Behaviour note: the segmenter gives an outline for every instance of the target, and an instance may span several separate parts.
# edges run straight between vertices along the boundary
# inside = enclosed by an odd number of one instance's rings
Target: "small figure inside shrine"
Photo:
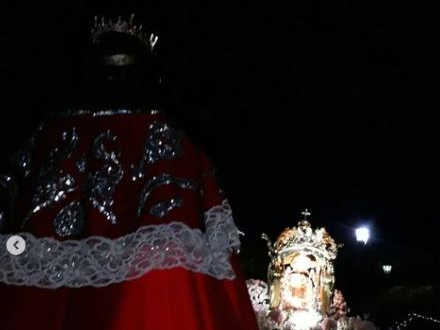
[[[281,233],[276,242],[272,243],[268,236],[263,233],[263,237],[267,242],[271,261],[268,268],[268,283],[260,280],[247,280],[248,288],[259,324],[261,330],[355,330],[357,326],[365,326],[361,329],[376,329],[370,323],[346,316],[348,309],[341,292],[334,289],[335,280],[333,263],[341,246],[337,244],[324,228],[313,229],[308,219],[311,214],[307,209],[302,212],[302,218],[296,227],[287,228]]]

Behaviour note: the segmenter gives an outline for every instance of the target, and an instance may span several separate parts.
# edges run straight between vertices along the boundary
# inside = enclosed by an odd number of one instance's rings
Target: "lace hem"
[[[178,267],[212,276],[217,279],[235,279],[235,274],[229,260],[231,252],[240,248],[239,233],[233,221],[231,209],[226,199],[222,204],[214,207],[205,212],[205,234],[199,229],[192,229],[180,222],[158,225],[150,225],[139,228],[137,231],[116,239],[94,236],[81,240],[69,240],[61,242],[51,238],[37,238],[27,233],[18,234],[26,240],[26,251],[18,256],[10,255],[5,248],[7,239],[12,235],[0,235],[0,244],[4,247],[0,249],[0,281],[7,284],[32,286],[44,288],[72,287],[76,288],[86,286],[101,287],[141,277],[151,270],[168,269]]]
[[[75,109],[67,110],[62,112],[58,112],[50,113],[48,117],[69,117],[86,115],[90,115],[94,117],[98,117],[118,115],[146,114],[155,115],[160,113],[160,111],[156,109],[149,109],[151,110],[143,109],[126,109],[122,108],[120,109],[99,109],[101,110],[95,109],[96,110],[88,109]]]

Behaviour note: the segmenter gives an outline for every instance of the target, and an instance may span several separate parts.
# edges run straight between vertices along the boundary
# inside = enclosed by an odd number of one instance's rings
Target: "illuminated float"
[[[276,242],[272,243],[268,236],[263,233],[263,237],[267,242],[271,261],[269,265],[267,283],[260,280],[247,280],[248,289],[259,324],[261,330],[298,330],[323,329],[327,330],[370,329],[375,329],[372,323],[363,321],[358,318],[350,318],[346,316],[348,309],[341,292],[334,289],[335,280],[333,263],[341,246],[337,244],[324,228],[313,229],[307,218],[312,214],[307,209],[302,213],[303,217],[296,227],[287,228],[281,233]]]

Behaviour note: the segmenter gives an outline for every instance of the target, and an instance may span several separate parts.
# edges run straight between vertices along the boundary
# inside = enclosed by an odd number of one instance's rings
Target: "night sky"
[[[440,275],[439,266],[435,264],[420,272],[439,253],[434,243],[438,241],[440,166],[440,138],[434,81],[438,76],[433,69],[439,60],[432,51],[437,44],[438,11],[433,1],[326,1],[304,0],[286,2],[270,1],[260,4],[253,1],[206,1],[202,3],[127,1],[63,1],[48,0],[36,2],[18,1],[14,11],[1,13],[1,89],[0,141],[2,149],[1,163],[4,168],[8,157],[20,144],[46,110],[63,109],[78,89],[78,67],[89,39],[88,33],[94,14],[137,13],[138,20],[159,34],[167,107],[196,143],[202,146],[218,167],[218,176],[230,199],[238,226],[247,234],[243,239],[243,265],[248,276],[264,277],[267,261],[265,243],[259,238],[263,231],[274,239],[283,228],[297,224],[300,211],[307,206],[312,212],[311,224],[326,226],[332,235],[345,246],[342,250],[337,282],[355,299],[353,284],[348,284],[355,247],[353,229],[357,224],[366,223],[372,226],[373,236],[365,254],[376,268],[382,262],[397,264],[403,276],[396,275],[396,281],[418,285],[438,283]]]

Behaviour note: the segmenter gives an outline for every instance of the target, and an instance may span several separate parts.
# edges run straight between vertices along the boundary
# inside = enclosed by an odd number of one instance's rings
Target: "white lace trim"
[[[231,209],[226,199],[222,204],[214,207],[205,212],[205,234],[199,229],[192,229],[180,222],[158,225],[149,225],[140,228],[135,232],[116,239],[94,236],[81,240],[69,240],[61,242],[51,238],[37,238],[27,233],[19,233],[26,240],[26,251],[17,257],[6,251],[6,241],[12,235],[0,235],[0,281],[7,284],[33,286],[44,288],[72,287],[76,288],[86,286],[101,287],[140,277],[152,270],[180,267],[211,276],[217,279],[235,279],[235,274],[229,260],[231,252],[238,249],[240,245],[238,231],[233,221]]]
[[[264,316],[268,313],[269,309],[269,300],[270,302],[269,293],[269,289],[267,283],[261,280],[255,279],[247,279],[246,283],[248,291],[254,311],[258,317],[260,316]]]

